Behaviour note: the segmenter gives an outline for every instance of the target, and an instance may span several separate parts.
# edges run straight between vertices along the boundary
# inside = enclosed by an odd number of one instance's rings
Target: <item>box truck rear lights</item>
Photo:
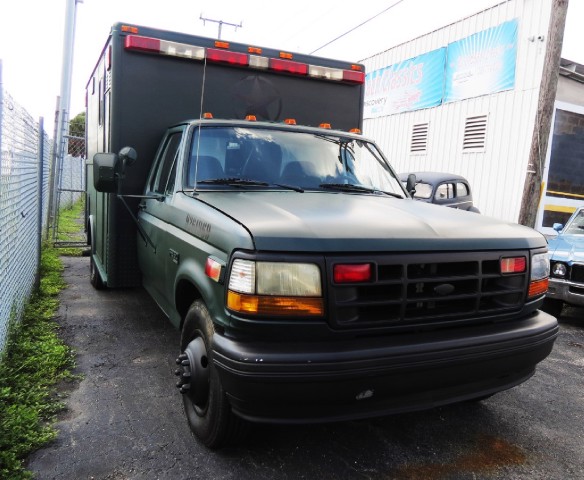
[[[309,65],[288,60],[282,59],[271,58],[269,61],[269,68],[275,71],[295,74],[302,75],[307,75],[308,71],[308,66]]]
[[[350,69],[334,68],[307,64],[291,60],[294,56],[285,52],[279,52],[280,58],[272,58],[261,56],[262,49],[257,47],[248,47],[249,54],[228,50],[229,42],[215,42],[215,48],[209,48],[136,35],[127,35],[125,39],[125,49],[149,53],[155,53],[198,60],[206,60],[240,66],[247,66],[258,69],[262,69],[332,81],[359,84],[365,84],[365,75],[360,65],[351,65]]]
[[[248,55],[243,53],[234,52],[232,51],[209,48],[207,50],[207,60],[222,63],[226,63],[234,65],[244,66],[248,66]]]
[[[172,42],[148,37],[130,35],[125,38],[125,48],[127,49],[150,53],[157,53],[172,56],[201,60],[205,59],[205,48],[176,42]]]
[[[343,70],[326,67],[319,66],[309,65],[309,75],[313,77],[326,79],[338,81],[343,80]]]
[[[365,73],[361,71],[345,70],[343,70],[343,81],[353,83],[359,84],[363,84],[365,81]]]
[[[125,48],[127,49],[155,53],[162,53],[160,48],[161,40],[153,38],[146,37],[140,36],[130,35],[125,38]]]

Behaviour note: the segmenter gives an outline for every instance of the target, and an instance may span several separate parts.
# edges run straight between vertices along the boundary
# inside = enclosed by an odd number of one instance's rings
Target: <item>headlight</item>
[[[553,276],[562,278],[566,277],[567,271],[567,267],[564,263],[558,262],[553,265],[552,270],[552,274]]]
[[[235,311],[248,314],[273,315],[322,316],[324,310],[323,305],[320,270],[316,264],[277,262],[258,262],[242,259],[236,259],[233,263],[229,280],[227,303],[228,308]]]
[[[550,266],[548,253],[543,253],[541,254],[532,255],[531,261],[530,280],[528,296],[530,298],[543,295],[547,292],[549,280]]]

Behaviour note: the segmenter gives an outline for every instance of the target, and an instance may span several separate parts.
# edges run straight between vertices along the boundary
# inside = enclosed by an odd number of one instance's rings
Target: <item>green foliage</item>
[[[85,150],[84,146],[85,126],[86,120],[85,111],[77,115],[70,121],[69,130],[69,134],[71,137],[68,143],[68,153],[74,156],[78,156],[83,155]]]
[[[70,122],[69,130],[69,134],[73,136],[83,137],[85,132],[86,115],[85,112],[81,112],[73,118]]]
[[[64,380],[73,378],[70,372],[74,365],[74,356],[72,350],[60,340],[58,333],[59,327],[53,320],[59,305],[57,295],[65,286],[62,276],[63,267],[57,250],[45,244],[42,251],[40,270],[41,276],[40,287],[32,296],[27,305],[22,320],[11,322],[5,347],[0,360],[0,479],[23,479],[32,478],[32,473],[24,468],[22,462],[27,455],[55,438],[57,433],[53,426],[57,413],[65,407],[58,399],[57,384]]]
[[[84,209],[84,201],[81,199],[69,208],[62,209],[59,213],[59,223],[57,241],[84,241],[83,230],[83,226],[79,219],[82,217],[82,213]],[[59,249],[59,254],[67,256],[80,256],[82,252],[82,248],[69,247]]]

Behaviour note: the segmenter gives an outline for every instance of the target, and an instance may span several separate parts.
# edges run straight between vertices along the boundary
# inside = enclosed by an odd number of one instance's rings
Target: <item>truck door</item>
[[[170,290],[166,284],[166,263],[173,260],[170,255],[169,244],[169,227],[168,220],[173,197],[178,156],[184,127],[179,127],[169,131],[163,142],[146,186],[145,195],[153,197],[145,199],[140,203],[139,222],[146,233],[151,239],[153,246],[139,238],[138,254],[140,267],[142,272],[144,286],[167,314],[172,300],[167,294]]]

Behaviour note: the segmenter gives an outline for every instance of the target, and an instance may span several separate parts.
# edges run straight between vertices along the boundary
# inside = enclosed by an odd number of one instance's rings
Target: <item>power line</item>
[[[350,33],[356,30],[384,13],[393,8],[405,0],[398,0],[393,4],[377,14],[351,29],[313,51],[309,53],[311,55],[331,44]]]

